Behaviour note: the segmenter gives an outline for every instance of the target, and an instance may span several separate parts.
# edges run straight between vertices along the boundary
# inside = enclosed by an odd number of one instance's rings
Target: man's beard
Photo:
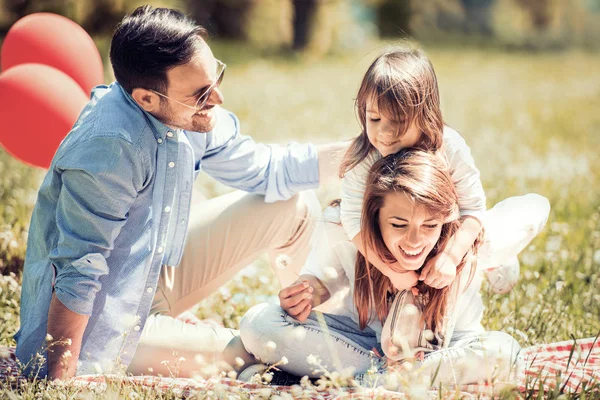
[[[171,127],[188,131],[199,132],[210,132],[214,127],[215,123],[214,119],[208,121],[200,119],[196,114],[190,115],[186,118],[178,117],[171,109],[168,105],[163,103],[160,110],[162,114],[155,116],[164,124]]]

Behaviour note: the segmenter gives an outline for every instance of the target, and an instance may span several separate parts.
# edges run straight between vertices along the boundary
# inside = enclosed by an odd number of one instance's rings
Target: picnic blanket
[[[534,346],[523,349],[526,364],[526,368],[518,374],[515,382],[490,385],[485,384],[460,386],[454,389],[463,397],[468,398],[494,397],[501,390],[506,390],[506,385],[522,393],[532,391],[537,392],[542,390],[546,392],[561,390],[566,393],[576,393],[594,383],[596,390],[600,390],[600,339],[596,337]],[[104,390],[111,384],[123,383],[150,388],[159,393],[171,393],[185,397],[201,394],[217,397],[224,393],[256,395],[266,399],[276,395],[286,398],[315,398],[327,400],[336,400],[371,397],[384,398],[401,398],[405,396],[401,393],[388,391],[382,388],[328,388],[321,390],[314,386],[276,386],[245,383],[220,376],[202,380],[197,379],[169,378],[149,376],[133,376],[87,375],[74,378],[61,384],[73,385],[77,387]],[[19,372],[13,348],[0,348],[0,380],[4,382],[17,382],[21,379],[25,379]],[[437,390],[428,390],[428,397],[438,397]]]

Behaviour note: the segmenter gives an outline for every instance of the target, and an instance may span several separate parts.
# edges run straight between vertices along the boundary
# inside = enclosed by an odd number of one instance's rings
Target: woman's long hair
[[[384,204],[386,194],[403,192],[418,204],[423,205],[434,217],[443,221],[439,240],[426,258],[424,265],[441,251],[460,226],[459,218],[458,199],[446,161],[438,154],[414,148],[409,148],[388,156],[375,163],[369,172],[361,220],[363,243],[364,250],[371,249],[384,261],[392,263],[397,261],[388,249],[383,240],[379,224],[379,213]],[[393,291],[393,287],[389,279],[370,263],[358,252],[356,266],[354,301],[358,311],[360,328],[363,329],[369,322],[371,310],[375,310],[377,316],[383,324],[388,314],[388,293]],[[417,287],[428,301],[424,309],[423,318],[428,328],[435,332],[437,327],[441,327],[447,304],[447,299],[450,286],[440,289],[432,288],[421,282]],[[476,252],[479,242],[479,238],[457,267],[457,280],[467,260],[472,255]]]
[[[440,105],[440,99],[436,74],[430,61],[422,50],[411,48],[400,48],[396,47],[389,50],[378,57],[369,67],[362,80],[355,102],[355,108],[358,120],[362,131],[352,142],[342,161],[340,168],[340,177],[366,158],[369,153],[373,148],[367,135],[366,126],[366,110],[368,101],[377,101],[379,112],[398,124],[399,128],[396,139],[405,134],[413,120],[422,134],[420,142],[416,147],[433,151],[439,150],[442,146],[444,125]]]

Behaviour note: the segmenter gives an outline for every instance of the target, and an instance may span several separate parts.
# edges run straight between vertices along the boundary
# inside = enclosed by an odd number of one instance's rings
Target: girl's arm
[[[399,290],[409,289],[413,287],[417,284],[419,276],[415,271],[397,272],[392,269],[395,263],[399,269],[400,265],[396,262],[390,266],[378,257],[377,253],[372,249],[367,249],[367,260],[374,266],[384,275],[389,278],[394,287]],[[352,240],[353,243],[363,256],[365,253],[361,233],[359,232]]]
[[[475,164],[469,148],[465,141],[458,132],[446,126],[444,130],[444,145],[443,150],[447,160],[458,196],[462,225],[460,230],[451,238],[443,251],[436,257],[430,260],[423,270],[419,279],[424,281],[427,285],[437,288],[442,288],[450,284],[456,276],[456,267],[473,244],[481,231],[483,218],[486,208],[486,198],[480,178],[480,173]]]

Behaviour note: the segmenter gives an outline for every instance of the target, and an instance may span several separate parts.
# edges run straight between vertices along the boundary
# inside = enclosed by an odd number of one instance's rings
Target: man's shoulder
[[[149,122],[142,111],[136,106],[127,97],[119,85],[114,83],[108,86],[99,86],[94,89],[90,100],[81,113],[75,125],[65,140],[70,145],[86,142],[93,142],[95,138],[113,138],[134,144],[138,144],[145,132],[151,129]]]

